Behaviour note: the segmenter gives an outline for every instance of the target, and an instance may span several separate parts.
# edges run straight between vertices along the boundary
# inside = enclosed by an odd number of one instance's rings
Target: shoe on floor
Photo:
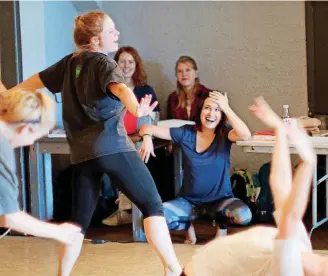
[[[119,195],[117,200],[116,201],[117,205],[118,203],[118,209],[122,211],[123,210],[131,210],[132,208],[132,202],[121,192],[119,192]]]
[[[110,226],[115,226],[132,223],[132,214],[131,214],[126,211],[125,211],[118,210],[101,222],[104,224]]]

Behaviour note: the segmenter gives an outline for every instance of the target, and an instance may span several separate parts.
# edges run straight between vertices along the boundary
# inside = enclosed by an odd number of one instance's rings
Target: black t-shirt
[[[71,54],[66,56],[58,62],[45,70],[39,73],[40,78],[45,86],[53,93],[62,92],[63,108],[63,120],[70,148],[72,163],[79,163],[105,155],[122,152],[134,151],[135,147],[125,131],[123,119],[126,110],[123,105],[116,96],[112,94],[107,85],[112,82],[117,83],[124,83],[124,79],[118,66],[114,60],[110,59],[104,54],[96,52],[86,52],[75,56]]]

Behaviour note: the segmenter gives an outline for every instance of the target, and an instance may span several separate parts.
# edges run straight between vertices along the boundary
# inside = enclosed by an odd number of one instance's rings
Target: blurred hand
[[[249,109],[254,115],[255,116],[268,126],[273,128],[277,128],[284,125],[280,117],[275,113],[264,99],[263,97],[258,97],[253,101],[255,102],[251,107],[250,105]]]
[[[150,105],[152,97],[152,95],[148,94],[144,97],[142,98],[137,109],[137,117],[141,117],[149,115],[151,115],[151,114],[154,109],[158,104],[158,101],[156,101],[151,105]]]
[[[314,164],[316,162],[316,158],[317,158],[313,148],[312,143],[304,128],[299,125],[297,120],[295,119],[291,119],[289,124],[285,125],[285,127],[287,131],[287,135],[292,145],[293,144],[296,148],[297,152],[303,161],[309,162]]]
[[[142,160],[146,163],[148,163],[151,154],[154,157],[156,157],[154,150],[152,138],[152,137],[147,135],[143,137],[143,142],[138,152]]]
[[[69,245],[73,244],[75,240],[78,236],[79,234],[82,235],[81,232],[81,228],[75,225],[68,223],[58,224],[58,231],[56,234],[55,239],[62,243]]]

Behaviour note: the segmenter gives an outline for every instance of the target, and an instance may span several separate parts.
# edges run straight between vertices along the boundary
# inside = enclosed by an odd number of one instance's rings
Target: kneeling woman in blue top
[[[163,126],[154,126],[146,125],[141,128],[140,134],[143,138],[143,144],[139,152],[143,160],[148,161],[149,157],[153,152],[152,136],[164,139],[171,140],[181,148],[184,168],[183,183],[177,198],[164,204],[164,213],[170,230],[188,230],[186,243],[196,243],[196,237],[191,221],[201,215],[208,215],[219,223],[226,222],[239,225],[247,225],[251,220],[251,212],[247,205],[239,199],[233,196],[229,174],[230,162],[230,153],[232,142],[249,139],[251,134],[247,126],[234,112],[229,106],[227,96],[214,91],[204,96],[199,112],[196,116],[196,126],[185,126],[178,128],[171,128]],[[217,236],[222,232],[218,226]]]

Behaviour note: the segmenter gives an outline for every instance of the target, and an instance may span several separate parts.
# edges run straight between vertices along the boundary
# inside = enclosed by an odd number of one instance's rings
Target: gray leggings
[[[170,230],[187,230],[190,226],[190,222],[200,217],[205,216],[209,217],[214,220],[220,224],[225,223],[237,225],[247,225],[251,221],[252,217],[251,211],[245,203],[239,199],[234,197],[226,198],[210,203],[205,203],[200,205],[196,205],[192,203],[186,199],[182,197],[177,197],[176,199],[163,203],[164,209],[164,215],[166,219],[168,226]]]

